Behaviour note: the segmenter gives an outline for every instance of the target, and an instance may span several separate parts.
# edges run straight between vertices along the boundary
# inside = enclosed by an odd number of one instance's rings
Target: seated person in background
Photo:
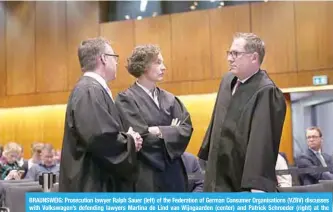
[[[288,174],[289,175],[277,175],[278,186],[281,187],[291,187],[292,185],[292,176]],[[286,159],[283,157],[281,153],[279,153],[278,156],[275,169],[278,170],[285,170],[289,168]]]
[[[310,168],[325,167],[332,166],[333,162],[331,156],[326,154],[321,151],[323,139],[321,130],[317,127],[311,127],[306,130],[306,137],[308,146],[308,150],[302,155],[296,158],[295,162],[298,168]],[[303,185],[317,184],[321,180],[333,180],[333,173],[328,171],[324,172],[314,172],[300,175],[300,180]]]
[[[26,173],[25,179],[29,179],[37,181],[39,180],[39,176],[46,172],[50,172],[55,173],[58,179],[59,173],[59,164],[57,164],[54,158],[55,152],[55,151],[52,145],[50,144],[45,144],[42,149],[41,156],[41,161],[39,164],[35,164],[29,169],[27,175]]]
[[[186,171],[188,175],[190,174],[194,175],[194,178],[193,179],[189,179],[188,186],[190,192],[202,192],[203,190],[203,186],[204,182],[203,178],[204,178],[201,167],[200,168],[199,160],[193,154],[186,152],[184,152],[182,156],[182,158]]]
[[[61,150],[57,150],[55,154],[54,158],[56,162],[56,163],[60,163],[61,157]]]
[[[11,143],[6,144],[4,148],[3,155],[0,162],[0,179],[3,180],[17,180],[22,179],[22,175],[24,174],[24,170],[19,166],[17,160],[19,156],[21,153],[21,146],[14,142],[9,142]]]
[[[3,147],[4,146],[0,145],[0,159],[2,157],[3,151]]]
[[[20,167],[21,168],[25,171],[26,174],[28,170],[28,160],[24,159],[24,151],[22,145],[20,145],[21,150],[21,154],[19,155],[17,160],[18,164]]]
[[[43,147],[44,144],[39,142],[34,142],[31,146],[32,157],[28,160],[28,169],[29,169],[35,164],[39,164],[41,160],[41,151]]]

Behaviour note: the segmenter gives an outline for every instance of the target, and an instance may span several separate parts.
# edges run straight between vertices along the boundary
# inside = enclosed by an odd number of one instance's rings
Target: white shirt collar
[[[136,83],[136,84],[143,89],[146,93],[150,94],[152,92],[149,90],[138,82],[137,80]]]
[[[317,150],[319,151],[312,150],[314,149],[309,148],[312,152],[316,154],[320,153],[321,155],[321,149]]]
[[[107,84],[105,80],[98,74],[94,72],[86,72],[85,71],[84,76],[86,76],[90,77],[96,80],[107,92],[112,100],[113,101],[114,101],[113,98],[112,93]]]
[[[146,92],[153,100],[158,107],[159,107],[159,103],[157,95],[157,89],[155,88],[153,92],[148,89],[142,85],[137,81],[136,80],[136,84]]]
[[[105,88],[107,90],[109,89],[107,84],[105,80],[98,74],[94,72],[85,72],[83,76],[87,76],[93,78],[101,84],[103,88]]]
[[[257,71],[248,77],[242,80],[239,81],[243,84],[244,83],[254,75],[260,70]]]
[[[147,94],[152,95],[152,91],[151,91],[142,85],[137,81],[136,80],[136,84],[144,90]],[[155,88],[154,90],[154,97],[156,93],[157,92]]]

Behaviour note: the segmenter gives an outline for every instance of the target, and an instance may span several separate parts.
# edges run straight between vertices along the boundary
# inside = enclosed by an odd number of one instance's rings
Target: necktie
[[[112,93],[110,89],[107,87],[105,88],[111,99],[113,101]]]
[[[238,88],[240,86],[241,82],[240,80],[237,80],[235,85],[234,86],[232,93],[233,96],[234,94]]]
[[[150,90],[151,96],[156,105],[159,107],[158,97],[157,96],[157,91],[155,87],[154,89]]]
[[[155,92],[155,88],[151,90],[150,91],[153,98],[154,99],[156,95]]]
[[[316,154],[318,159],[319,159],[323,167],[327,167],[327,165],[325,161],[325,160],[320,152],[317,152]]]

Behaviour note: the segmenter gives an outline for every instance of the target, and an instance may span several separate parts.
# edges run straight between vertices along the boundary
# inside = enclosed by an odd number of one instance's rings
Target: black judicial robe
[[[277,182],[275,172],[275,168],[286,110],[286,105],[283,93],[279,90],[269,77],[265,71],[260,70],[244,83],[240,85],[232,97],[232,89],[237,79],[231,72],[228,72],[221,82],[210,124],[208,128],[198,155],[202,160],[208,160],[206,170],[204,186],[204,191],[209,192],[231,192],[250,191],[250,189],[257,189],[269,192],[276,191]]]
[[[135,146],[134,139],[129,135],[125,134],[117,109],[113,101],[103,87],[94,79],[90,77],[83,76],[75,86],[69,98],[66,113],[62,153],[60,168],[59,187],[59,192],[121,192],[119,191],[129,192],[133,191],[136,178],[137,168]]]
[[[190,116],[186,108],[177,97],[162,89],[157,88],[159,103],[160,107],[157,106],[152,98],[140,87],[135,83],[129,88],[119,94],[115,102],[120,112],[123,119],[124,125],[127,129],[131,127],[143,137],[143,148],[138,152],[139,173],[138,180],[136,184],[136,191],[141,192],[183,192],[187,191],[187,174],[181,156],[185,150],[190,140],[193,130]],[[160,138],[148,132],[148,127],[158,126],[164,138]],[[173,118],[177,118],[182,122],[178,127],[170,126]]]

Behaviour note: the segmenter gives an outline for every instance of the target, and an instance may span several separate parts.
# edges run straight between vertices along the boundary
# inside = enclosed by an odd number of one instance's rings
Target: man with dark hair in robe
[[[271,192],[276,191],[277,183],[275,172],[275,166],[279,150],[280,141],[286,110],[286,105],[283,93],[277,87],[264,70],[260,69],[265,53],[265,46],[263,41],[257,36],[251,33],[237,33],[227,54],[230,70],[223,78],[221,82],[210,124],[208,128],[198,155],[202,160],[208,160],[205,174],[204,191],[209,192],[240,192],[244,191],[255,192]]]
[[[111,92],[106,82],[116,79],[117,60],[118,56],[114,52],[108,41],[102,38],[92,38],[82,42],[78,50],[78,55],[83,75],[74,87],[69,99],[66,112],[64,135],[61,157],[60,168],[59,192],[133,192],[137,174],[137,155],[136,151],[140,150],[142,143],[142,138],[138,133],[134,132],[132,128],[124,128],[116,107],[113,101]]]
[[[139,172],[138,180],[136,184],[136,190],[140,192],[184,192],[188,190],[187,174],[181,156],[184,152],[190,140],[193,130],[190,115],[185,107],[179,99],[172,94],[164,90],[157,87],[156,83],[163,80],[163,76],[166,69],[163,62],[163,58],[159,48],[154,45],[143,45],[135,48],[132,54],[128,60],[128,72],[138,79],[130,88],[125,91],[120,93],[116,100],[116,104],[124,119],[125,126],[132,126],[135,131],[139,132],[143,139],[143,145],[141,150],[138,154]]]

